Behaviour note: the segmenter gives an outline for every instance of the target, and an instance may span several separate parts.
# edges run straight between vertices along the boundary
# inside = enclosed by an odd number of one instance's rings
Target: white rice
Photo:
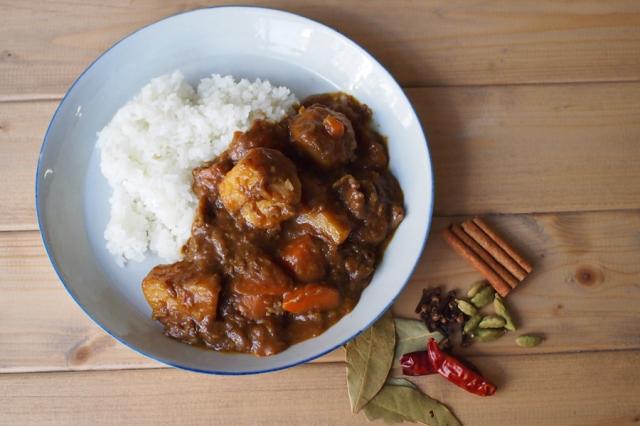
[[[233,77],[216,75],[201,80],[196,90],[186,82],[180,71],[155,78],[124,106],[119,109],[109,124],[98,133],[98,144],[101,154],[101,169],[112,190],[110,220],[104,233],[108,249],[122,266],[129,260],[142,261],[149,250],[169,262],[181,258],[180,249],[188,238],[198,200],[191,190],[193,168],[212,159],[226,149],[236,130],[245,130],[257,119],[280,120],[297,101],[288,88],[272,86],[268,81],[235,81]]]

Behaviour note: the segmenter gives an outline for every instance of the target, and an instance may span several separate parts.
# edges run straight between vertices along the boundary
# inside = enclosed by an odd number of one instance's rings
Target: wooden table
[[[525,331],[543,332],[549,339],[537,349],[517,348],[511,337],[467,349],[468,357],[499,384],[500,392],[490,399],[475,397],[435,377],[417,380],[426,392],[450,405],[467,425],[631,424],[640,422],[640,3],[634,0],[596,1],[423,0],[419,1],[275,0],[257,4],[290,10],[327,23],[356,40],[385,64],[405,88],[417,109],[429,138],[436,174],[436,201],[433,231],[417,271],[393,310],[408,317],[423,287],[440,283],[463,288],[479,276],[446,247],[437,233],[451,221],[481,213],[535,262],[535,273],[510,297]],[[365,424],[366,420],[349,412],[341,350],[312,363],[274,374],[245,377],[210,377],[164,368],[115,342],[84,316],[60,285],[43,251],[34,216],[33,183],[38,150],[51,114],[71,82],[98,54],[132,30],[176,12],[210,4],[205,2],[69,0],[65,1],[0,1],[0,320],[0,424],[223,424]]]

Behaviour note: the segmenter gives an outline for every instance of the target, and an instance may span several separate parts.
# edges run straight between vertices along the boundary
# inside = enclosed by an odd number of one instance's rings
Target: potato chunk
[[[327,169],[343,165],[353,160],[356,147],[355,134],[351,123],[345,115],[321,105],[312,105],[307,108],[301,108],[300,112],[293,119],[290,124],[290,133],[295,146],[320,166]]]
[[[351,230],[351,226],[347,218],[336,212],[326,209],[319,210],[315,209],[300,214],[296,220],[298,223],[310,225],[318,235],[324,238],[335,245],[341,245],[347,238]]]
[[[301,186],[296,169],[292,162],[279,151],[266,148],[255,148],[248,151],[241,161],[236,164],[226,175],[218,187],[221,201],[228,212],[233,215],[242,217],[250,226],[261,229],[276,228],[281,222],[294,216],[301,199]]]
[[[153,318],[159,320],[165,324],[170,323],[183,323],[192,320],[199,324],[208,321],[215,320],[218,301],[218,296],[221,288],[219,275],[207,273],[195,272],[195,268],[190,267],[188,262],[179,262],[171,265],[161,265],[152,269],[142,282],[143,293],[152,310]]]

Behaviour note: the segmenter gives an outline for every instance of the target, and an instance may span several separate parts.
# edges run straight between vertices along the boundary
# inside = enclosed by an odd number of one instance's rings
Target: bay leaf
[[[395,412],[389,410],[385,408],[370,401],[369,403],[365,405],[362,411],[366,417],[370,421],[378,420],[382,420],[386,424],[392,424],[401,423],[406,420],[403,416]]]
[[[346,345],[347,381],[348,391],[352,412],[357,413],[378,393],[385,383],[393,361],[396,336],[393,318],[390,311],[387,311],[377,322]]]
[[[416,385],[408,379],[402,378],[393,377],[389,377],[386,382],[386,384],[390,385],[399,386],[404,386],[416,389],[418,389]]]
[[[436,341],[440,342],[443,338],[442,334],[438,332],[430,332],[424,322],[417,320],[398,318],[394,318],[396,333],[396,346],[393,367],[400,367],[399,359],[402,355],[408,353],[416,351],[426,350],[426,346],[429,339],[433,337]]]
[[[362,411],[369,421],[381,419],[387,424],[401,423],[405,420],[403,417],[384,408],[370,402],[364,406]],[[386,380],[385,386],[389,385],[398,386],[403,386],[415,389],[418,389],[414,383],[404,378],[390,377]]]
[[[404,421],[415,422],[430,426],[461,426],[460,422],[446,406],[424,394],[416,388],[404,385],[396,385],[386,384],[380,391],[365,407],[363,411],[369,420],[373,420],[382,419],[386,424],[398,423]]]

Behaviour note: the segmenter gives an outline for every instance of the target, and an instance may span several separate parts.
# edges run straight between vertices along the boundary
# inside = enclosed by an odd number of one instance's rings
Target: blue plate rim
[[[283,370],[307,363],[331,352],[344,345],[359,335],[377,321],[395,302],[413,275],[425,248],[432,223],[435,198],[434,190],[435,186],[432,158],[426,133],[412,104],[395,78],[370,52],[351,39],[335,29],[316,20],[281,9],[243,5],[227,5],[204,7],[190,10],[171,15],[141,27],[123,37],[102,53],[75,79],[61,100],[53,114],[44,136],[38,158],[35,179],[35,206],[38,228],[46,254],[55,272],[67,293],[81,309],[85,315],[101,328],[107,334],[131,350],[147,358],[165,365],[187,371],[209,375],[239,376],[244,375],[263,374]],[[41,175],[42,161],[46,148],[51,128],[61,108],[76,85],[91,68],[106,54],[122,42],[140,31],[160,23],[184,15],[213,9],[245,9],[287,15],[313,23],[335,34],[343,40],[361,50],[369,60],[378,65],[404,96],[408,103],[424,140],[428,162],[431,185],[431,194],[427,217],[428,221],[422,240],[422,244],[415,262],[408,277],[402,285],[397,293],[380,313],[362,329],[349,338],[334,346],[313,356],[286,365],[260,370],[236,372],[205,369],[198,369],[161,359],[134,346],[113,333],[104,325],[93,317],[85,307],[72,292],[62,275],[54,258],[44,230],[40,226],[42,222],[40,204],[40,185],[39,176]]]

